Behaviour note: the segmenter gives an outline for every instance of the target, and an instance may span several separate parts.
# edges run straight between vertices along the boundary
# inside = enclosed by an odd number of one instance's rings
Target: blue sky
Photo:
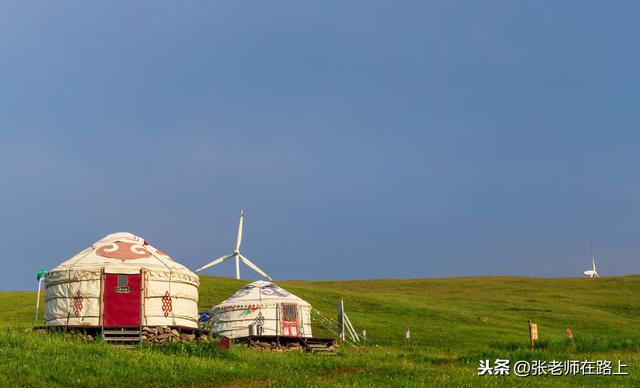
[[[492,275],[579,276],[590,264],[586,238],[592,236],[601,275],[640,273],[640,182],[636,170],[640,163],[640,47],[639,2],[435,1],[213,2],[32,2],[0,0],[0,230],[2,238],[0,289],[33,290],[37,268],[51,268],[108,233],[119,231],[135,232],[192,269],[232,250],[240,208],[246,210],[244,253],[277,280]],[[205,272],[229,277],[234,271],[230,262]],[[245,278],[258,276],[243,267]]]

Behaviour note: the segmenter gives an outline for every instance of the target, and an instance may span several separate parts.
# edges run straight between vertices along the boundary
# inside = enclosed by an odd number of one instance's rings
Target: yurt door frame
[[[297,304],[293,303],[282,303],[280,311],[281,333],[282,336],[286,336],[299,337],[300,335],[300,312]]]
[[[103,322],[102,327],[141,327],[142,295],[142,272],[130,274],[116,273],[105,273],[103,276],[103,312],[102,316]]]

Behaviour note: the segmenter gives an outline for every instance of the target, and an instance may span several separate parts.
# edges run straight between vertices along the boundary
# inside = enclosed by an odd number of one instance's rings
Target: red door
[[[105,274],[103,300],[104,307],[103,316],[103,326],[108,327],[139,327],[141,323],[141,274]]]
[[[281,316],[282,322],[282,336],[289,336],[298,337],[298,321],[297,304],[282,304],[282,312]]]

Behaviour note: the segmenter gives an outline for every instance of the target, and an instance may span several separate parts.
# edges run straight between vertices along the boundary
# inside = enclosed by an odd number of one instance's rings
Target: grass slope
[[[279,285],[307,300],[323,314],[334,317],[338,301],[343,298],[350,318],[358,330],[366,329],[370,343],[367,352],[343,346],[336,357],[307,354],[268,353],[236,347],[228,351],[219,351],[212,345],[189,345],[175,344],[130,350],[111,347],[101,343],[86,342],[72,335],[31,333],[36,293],[0,292],[0,386],[66,385],[195,386],[219,384],[238,385],[313,385],[330,384],[353,385],[502,385],[518,383],[524,385],[613,385],[640,386],[640,275],[594,279],[541,279],[518,277],[495,277],[351,281],[282,281]],[[619,360],[628,365],[629,376],[547,376],[523,378],[512,376],[477,376],[478,359],[497,359],[518,360]],[[199,307],[203,311],[237,291],[246,281],[202,276]],[[528,319],[537,321],[544,349],[533,352],[528,349]],[[567,326],[574,332],[576,347],[567,343],[565,333]],[[316,337],[329,335],[320,326],[313,326]],[[411,344],[404,340],[406,327],[411,327]]]

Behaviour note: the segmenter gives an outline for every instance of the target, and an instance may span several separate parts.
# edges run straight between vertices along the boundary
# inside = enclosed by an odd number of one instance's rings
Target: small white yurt
[[[250,335],[250,325],[254,327],[255,335],[264,336],[302,337],[308,338],[312,337],[311,324],[311,304],[268,281],[256,281],[247,285],[223,302],[213,307],[211,312],[212,332],[230,338],[246,337]]]
[[[130,233],[114,233],[103,238],[45,274],[46,299],[45,304],[45,325],[88,328],[103,327],[121,328],[147,326],[164,326],[197,328],[198,311],[197,307],[199,282],[198,276],[159,250],[150,245],[142,238]]]

